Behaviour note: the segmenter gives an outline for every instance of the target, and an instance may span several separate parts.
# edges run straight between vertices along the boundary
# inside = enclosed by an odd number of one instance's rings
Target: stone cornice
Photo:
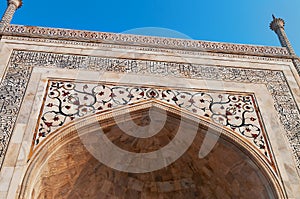
[[[38,27],[32,26],[10,25],[4,29],[4,30],[0,35],[11,36],[15,36],[37,38],[42,38],[63,40],[76,41],[111,44],[138,46],[143,46],[164,48],[171,49],[178,49],[195,51],[227,53],[248,55],[261,56],[274,57],[291,58],[286,48],[280,47],[260,46],[215,42],[211,42],[195,40],[191,40],[167,38],[160,37],[146,36],[112,33],[87,31],[64,29],[52,28]]]

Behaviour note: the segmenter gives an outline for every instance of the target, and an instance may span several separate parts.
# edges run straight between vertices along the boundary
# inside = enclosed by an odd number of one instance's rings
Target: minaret
[[[300,61],[295,52],[289,40],[288,39],[284,29],[285,23],[283,19],[279,18],[277,18],[273,15],[272,14],[273,20],[270,24],[270,29],[274,31],[277,35],[281,44],[281,46],[286,48],[291,56],[293,57],[293,62],[296,68],[299,75],[300,75]]]
[[[2,32],[3,31],[5,27],[7,27],[10,23],[16,10],[22,6],[22,0],[7,0],[7,8],[0,22],[0,32]]]

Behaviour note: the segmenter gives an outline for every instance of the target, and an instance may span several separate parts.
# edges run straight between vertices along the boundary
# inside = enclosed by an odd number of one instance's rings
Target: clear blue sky
[[[53,0],[49,1],[33,0],[23,0],[23,7],[17,11],[12,23],[15,24],[64,28],[88,30],[119,33],[130,29],[144,27],[157,27],[175,30],[187,35],[193,39],[224,42],[276,46],[280,45],[276,36],[269,28],[269,24],[273,13],[278,17],[283,18],[286,22],[286,32],[297,54],[300,55],[300,0],[205,0],[147,0],[109,0],[105,1],[101,0],[78,1],[70,0]],[[3,13],[6,6],[6,0],[0,0],[0,9]]]

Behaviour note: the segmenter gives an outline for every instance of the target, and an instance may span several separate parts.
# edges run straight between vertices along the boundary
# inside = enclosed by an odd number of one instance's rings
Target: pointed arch
[[[200,129],[204,129],[207,135],[220,135],[220,139],[218,142],[221,140],[227,143],[231,146],[238,149],[239,153],[248,158],[247,160],[258,168],[260,173],[269,185],[269,192],[278,198],[286,198],[286,195],[282,185],[276,174],[269,163],[245,140],[233,133],[231,129],[225,127],[212,122],[212,121],[207,118],[196,115],[190,112],[160,101],[153,99],[152,100],[142,101],[132,105],[111,110],[79,119],[60,128],[54,133],[46,139],[30,159],[27,170],[22,183],[20,194],[20,198],[28,198],[33,197],[34,189],[35,184],[39,181],[41,172],[48,166],[47,164],[50,158],[57,153],[67,144],[80,137],[79,131],[84,132],[93,132],[99,129],[99,123],[102,129],[107,129],[117,125],[115,118],[121,116],[129,112],[132,118],[120,117],[124,120],[120,122],[127,122],[141,117],[140,113],[148,112],[150,108],[154,107],[157,111],[166,111],[170,117],[179,121],[183,120],[192,126],[196,126]]]

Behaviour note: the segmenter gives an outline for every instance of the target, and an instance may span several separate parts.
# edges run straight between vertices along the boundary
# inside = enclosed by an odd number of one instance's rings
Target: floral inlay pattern
[[[213,121],[229,128],[252,143],[255,148],[259,151],[271,162],[270,152],[267,141],[265,138],[264,132],[260,124],[258,114],[255,108],[253,95],[246,93],[229,93],[186,90],[171,89],[167,88],[142,87],[119,85],[85,83],[66,81],[65,82],[52,80],[49,83],[44,104],[40,118],[38,127],[38,131],[35,136],[35,148],[52,132],[62,126],[77,118],[114,108],[131,104],[143,100],[156,99],[189,111],[197,115],[209,118]]]
[[[11,56],[9,63],[7,66],[0,85],[0,118],[1,122],[0,127],[0,166],[2,166],[7,150],[19,113],[26,90],[29,81],[32,73],[32,68],[52,68],[68,70],[85,70],[107,72],[106,71],[123,74],[145,74],[160,77],[167,77],[188,78],[206,80],[228,81],[229,82],[259,84],[266,87],[274,102],[274,106],[281,124],[284,128],[284,134],[288,140],[298,169],[300,169],[300,136],[299,132],[300,126],[300,112],[288,82],[283,71],[277,70],[250,68],[243,68],[224,66],[193,64],[187,63],[165,62],[149,60],[144,60],[124,58],[93,56],[87,55],[65,54],[46,52],[42,52],[18,50],[13,50]],[[252,57],[252,59],[265,60],[265,57]]]

